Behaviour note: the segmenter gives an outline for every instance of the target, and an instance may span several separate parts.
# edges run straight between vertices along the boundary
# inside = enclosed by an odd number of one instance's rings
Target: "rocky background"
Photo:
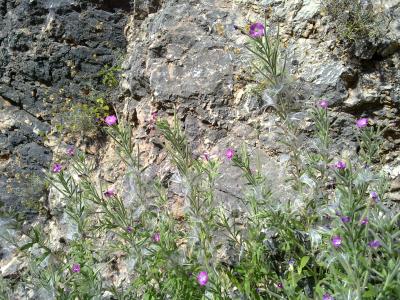
[[[334,110],[334,136],[337,149],[344,154],[355,150],[354,119],[361,117],[369,117],[386,127],[383,166],[391,179],[390,198],[400,202],[400,114],[400,4],[399,0],[365,1],[373,10],[386,12],[388,17],[384,35],[379,38],[356,43],[350,50],[338,40],[333,20],[325,14],[319,0],[138,0],[134,1],[34,0],[0,0],[0,205],[14,210],[27,212],[32,220],[49,224],[48,231],[51,236],[68,238],[71,233],[59,213],[60,204],[43,182],[43,172],[64,155],[67,145],[75,145],[96,159],[100,179],[110,184],[122,182],[123,168],[118,167],[114,145],[99,135],[92,138],[51,135],[53,126],[64,122],[60,114],[65,103],[86,103],[93,94],[102,93],[121,119],[127,120],[134,128],[134,135],[140,145],[149,177],[158,174],[173,182],[175,171],[166,158],[160,139],[151,129],[151,113],[157,111],[159,117],[171,118],[175,108],[196,156],[206,152],[219,156],[226,147],[235,147],[244,144],[261,160],[265,174],[270,174],[271,183],[282,185],[287,154],[278,140],[280,134],[275,125],[276,117],[269,109],[275,105],[270,90],[261,90],[249,67],[252,58],[243,46],[246,39],[233,25],[246,26],[249,22],[262,21],[265,14],[273,34],[279,25],[287,63],[291,92],[300,108],[304,108],[321,99],[329,100]],[[240,177],[236,170],[226,164],[222,167],[225,175],[218,187],[222,201],[240,198]],[[103,85],[98,74],[105,65],[121,65],[122,71],[118,88],[111,90]],[[10,251],[0,244],[0,270],[3,276],[12,276],[21,266]],[[303,145],[312,144],[306,134],[311,130],[306,114],[299,111],[292,114],[304,130]],[[172,208],[180,215],[179,196]],[[47,214],[38,216],[42,206]]]

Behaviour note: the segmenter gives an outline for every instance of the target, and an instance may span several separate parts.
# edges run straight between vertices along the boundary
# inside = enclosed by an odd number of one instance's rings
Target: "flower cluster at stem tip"
[[[368,243],[368,245],[372,248],[376,249],[380,247],[381,246],[381,242],[377,240],[374,240]]]
[[[325,293],[322,298],[322,300],[334,300],[334,299],[329,293]]]
[[[197,279],[197,280],[200,286],[205,286],[207,284],[208,280],[208,273],[206,271],[202,271],[198,274]]]
[[[225,155],[228,160],[232,160],[233,156],[234,158],[235,152],[233,149],[229,148],[228,148],[225,153]]]
[[[160,241],[160,233],[158,232],[156,232],[153,236],[152,238],[154,242],[159,243]]]
[[[73,273],[79,273],[81,269],[80,264],[73,264],[71,269]]]
[[[362,219],[360,223],[362,224],[360,225],[364,225],[368,224],[369,221],[367,217],[366,217]]]
[[[330,103],[326,100],[322,100],[318,102],[318,104],[321,108],[326,109],[328,108],[329,104]]]
[[[66,153],[68,156],[74,156],[75,154],[75,148],[72,146],[71,146],[67,148]]]
[[[332,245],[336,248],[340,247],[342,243],[342,238],[339,236],[334,236],[331,241],[332,241]]]
[[[52,172],[55,173],[60,173],[62,169],[62,165],[58,163],[56,163],[53,165]]]
[[[358,119],[356,122],[356,126],[361,129],[362,128],[366,127],[368,125],[369,121],[369,119],[367,118],[360,118],[362,119]]]
[[[108,126],[112,126],[116,124],[117,124],[117,117],[114,115],[110,115],[106,117],[104,121]]]
[[[256,23],[251,24],[249,31],[249,35],[254,38],[258,38],[262,37],[265,33],[265,28],[263,24],[258,22]]]
[[[343,223],[347,223],[351,221],[351,218],[348,216],[342,216],[341,219]]]
[[[370,197],[376,202],[380,201],[379,200],[379,196],[377,192],[376,191],[372,191],[370,194]]]
[[[109,197],[108,198],[116,196],[116,192],[114,188],[112,187],[110,188],[109,188],[103,193],[105,197]]]
[[[346,169],[346,163],[343,161],[338,161],[335,163],[335,167],[339,170],[343,170]]]

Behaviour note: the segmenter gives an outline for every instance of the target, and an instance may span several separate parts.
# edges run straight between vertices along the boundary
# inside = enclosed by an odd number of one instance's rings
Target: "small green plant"
[[[97,98],[86,103],[76,103],[66,102],[63,111],[59,117],[59,122],[55,125],[55,129],[59,132],[65,134],[70,134],[74,136],[90,136],[99,133],[98,124],[109,114],[111,109],[106,100],[102,97],[97,97]]]
[[[257,22],[250,25],[247,30],[239,27],[235,26],[240,32],[248,37],[249,41],[245,46],[254,56],[251,63],[255,71],[254,80],[258,83],[247,91],[253,93],[259,98],[262,109],[270,107],[275,109],[275,110],[281,118],[286,119],[287,114],[292,111],[299,109],[299,103],[296,99],[296,95],[295,86],[292,79],[288,75],[286,68],[286,57],[280,43],[280,32],[278,26],[274,35],[267,28],[265,19],[264,24]]]
[[[110,115],[111,108],[104,96],[98,93],[94,93],[86,102],[72,102],[69,98],[65,103],[62,112],[58,117],[58,120],[54,127],[57,132],[64,134],[70,134],[74,136],[93,136],[99,133],[98,127],[98,123],[102,121],[106,116]],[[110,88],[116,88],[118,85],[119,74],[122,69],[118,66],[111,66],[105,65],[98,74],[103,84]]]
[[[279,27],[274,37],[270,36],[267,31],[266,22],[264,24],[258,23],[251,24],[248,32],[243,29],[236,27],[244,34],[249,37],[249,44],[244,46],[252,53],[253,53],[256,59],[252,64],[253,66],[263,77],[270,85],[275,86],[282,82],[285,75],[285,67],[286,59],[282,63],[280,44],[280,36]]]
[[[368,5],[367,1],[357,0],[323,0],[322,4],[327,15],[331,16],[336,28],[336,31],[340,40],[352,42],[368,39],[375,39],[384,35],[383,28],[385,23],[384,16],[380,13],[374,12],[372,6]]]
[[[101,70],[98,75],[100,76],[103,84],[110,88],[114,88],[118,86],[119,82],[119,75],[122,69],[118,66],[113,66],[105,65]]]
[[[11,299],[12,296],[11,285],[9,281],[1,276],[0,277],[0,300],[6,300]]]
[[[378,127],[374,126],[368,126],[369,118],[362,118],[357,121],[357,126],[359,130],[359,135],[358,140],[360,147],[360,157],[367,165],[371,165],[373,163],[381,161],[379,156],[384,141],[383,134],[386,129],[379,126]]]

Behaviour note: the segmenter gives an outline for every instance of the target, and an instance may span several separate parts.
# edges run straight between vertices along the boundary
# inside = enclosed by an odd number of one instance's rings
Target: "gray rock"
[[[107,91],[96,76],[105,64],[111,65],[117,61],[118,51],[124,51],[126,44],[123,30],[126,20],[126,13],[131,9],[129,1],[38,0],[6,1],[1,0],[0,5],[0,97],[1,104],[0,119],[2,123],[0,133],[0,167],[2,179],[0,183],[0,202],[15,206],[20,206],[21,201],[32,196],[32,200],[38,199],[44,195],[44,189],[40,188],[32,195],[30,180],[36,176],[43,177],[43,170],[48,169],[52,158],[52,151],[44,145],[43,135],[49,132],[51,119],[60,112],[66,98],[82,102],[87,97],[82,90],[98,91],[107,94]],[[15,177],[21,175],[20,179]]]

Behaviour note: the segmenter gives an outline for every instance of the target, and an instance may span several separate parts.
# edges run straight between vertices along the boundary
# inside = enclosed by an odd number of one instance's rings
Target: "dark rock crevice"
[[[0,121],[4,124],[15,124],[13,130],[4,125],[0,131],[1,148],[0,153],[2,158],[0,162],[1,179],[0,190],[1,197],[0,201],[11,207],[20,207],[30,189],[28,177],[43,176],[42,171],[48,168],[53,156],[52,150],[44,146],[42,135],[50,131],[50,123],[54,123],[55,118],[60,112],[68,99],[74,103],[87,103],[91,94],[102,94],[106,99],[110,92],[101,82],[97,74],[106,64],[110,66],[116,64],[127,45],[123,30],[132,7],[130,1],[45,0],[0,0],[0,98],[5,103],[0,103]],[[36,200],[44,196],[46,191],[38,187],[32,198]],[[21,173],[21,180],[14,179]],[[32,127],[25,125],[27,119]],[[17,136],[20,141],[16,144]]]

